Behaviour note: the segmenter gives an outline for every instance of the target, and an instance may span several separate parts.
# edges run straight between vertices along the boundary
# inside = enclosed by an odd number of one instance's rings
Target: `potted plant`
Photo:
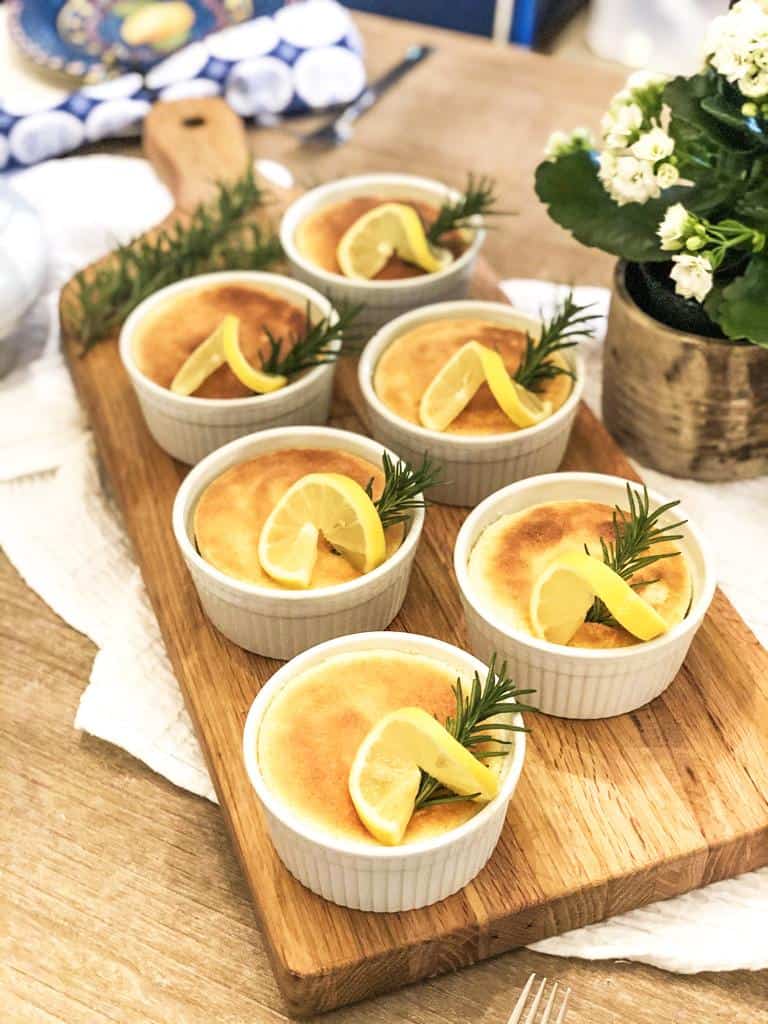
[[[618,255],[604,361],[603,415],[607,425],[629,452],[647,464],[672,474],[710,480],[745,478],[768,472],[768,72],[768,0],[741,0],[711,24],[705,44],[705,65],[697,75],[673,78],[644,72],[634,73],[611,101],[596,143],[585,129],[552,135],[536,176],[536,190],[552,217],[581,242]]]

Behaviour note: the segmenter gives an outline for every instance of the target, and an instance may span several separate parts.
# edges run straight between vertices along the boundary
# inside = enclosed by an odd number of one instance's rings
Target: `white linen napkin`
[[[13,183],[42,214],[49,236],[53,261],[47,293],[24,328],[24,349],[19,367],[0,384],[0,541],[24,580],[71,625],[90,637],[99,648],[74,726],[124,748],[177,785],[214,801],[213,789],[162,643],[159,630],[117,513],[100,483],[92,443],[58,350],[57,290],[73,271],[165,215],[170,199],[144,161],[98,155],[50,162],[16,176]],[[634,959],[676,972],[768,968],[768,868],[538,943],[531,948],[555,955]],[[768,644],[768,566],[755,564],[754,551],[766,549],[766,480],[724,485],[699,485],[643,470],[643,476],[662,491],[682,496],[687,510],[718,540],[724,588],[763,643]],[[550,308],[558,289],[549,283],[517,280],[504,283],[506,292],[517,306],[535,312]],[[597,410],[601,340],[587,344],[588,402]],[[579,288],[576,299],[608,307],[606,290]],[[739,530],[728,528],[738,518]]]

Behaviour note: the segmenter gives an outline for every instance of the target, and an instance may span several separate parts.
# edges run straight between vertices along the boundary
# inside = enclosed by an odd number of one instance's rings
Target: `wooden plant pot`
[[[722,481],[751,478],[768,472],[768,350],[752,344],[709,338],[668,327],[643,311],[628,292],[625,280],[626,264],[617,263],[604,355],[602,410],[605,424],[626,452],[648,466],[671,475],[709,481]]]

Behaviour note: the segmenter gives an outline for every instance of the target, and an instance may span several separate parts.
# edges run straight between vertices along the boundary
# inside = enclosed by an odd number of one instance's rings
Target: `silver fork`
[[[529,978],[506,1024],[563,1024],[566,1018],[567,1006],[570,995],[570,988],[566,989],[560,1005],[557,1017],[550,1016],[557,1011],[555,1005],[558,988],[558,983],[554,983],[542,1012],[541,1017],[537,1019],[537,1013],[544,994],[547,982],[546,978],[542,979],[528,1009],[527,1015],[523,1018],[527,1000],[532,989],[536,976],[534,972]]]

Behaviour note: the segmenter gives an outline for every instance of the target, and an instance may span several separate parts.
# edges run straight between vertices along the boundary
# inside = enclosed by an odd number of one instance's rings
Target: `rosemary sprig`
[[[310,317],[311,309],[307,302],[306,327],[304,334],[295,338],[291,346],[287,346],[282,338],[276,338],[265,325],[264,330],[269,343],[269,354],[262,358],[262,368],[265,372],[290,377],[305,369],[336,360],[345,350],[349,352],[349,343],[334,347],[335,342],[340,339],[344,341],[345,334],[363,309],[363,305],[337,304],[337,319],[332,323],[328,317],[324,317],[313,324]]]
[[[212,203],[199,205],[186,222],[178,221],[169,228],[119,246],[103,265],[80,273],[75,277],[76,292],[68,313],[69,323],[79,338],[85,351],[118,327],[138,304],[157,290],[173,282],[203,272],[221,269],[264,269],[281,258],[282,250],[277,236],[254,224],[241,222],[251,209],[264,202],[264,195],[250,165],[241,178],[231,184],[219,183],[217,196]]]
[[[427,240],[434,245],[438,245],[444,235],[459,229],[472,226],[472,219],[477,216],[504,216],[510,213],[494,209],[498,201],[495,180],[485,176],[476,177],[470,173],[463,193],[454,201],[447,200],[441,205],[436,218],[426,231]]]
[[[532,707],[519,703],[518,698],[534,691],[517,689],[514,683],[507,675],[506,661],[496,671],[496,654],[491,657],[485,681],[481,682],[479,675],[475,671],[469,694],[465,694],[460,680],[452,687],[456,703],[455,714],[447,718],[444,725],[448,732],[479,759],[506,755],[512,741],[498,738],[497,731],[512,732],[529,731],[524,727],[504,722],[489,721],[490,719],[523,711],[535,711]],[[421,782],[415,801],[415,810],[439,804],[471,799],[472,795],[458,795],[450,792],[435,779],[423,772]],[[481,750],[481,746],[489,742],[497,743],[501,749]]]
[[[384,452],[382,462],[385,480],[381,496],[374,503],[383,527],[385,528],[407,520],[414,509],[425,507],[427,503],[422,492],[440,481],[441,469],[425,454],[420,466],[415,468],[405,460],[394,461]],[[368,496],[372,498],[373,479],[371,479],[365,489]]]
[[[580,340],[593,336],[594,330],[585,326],[588,321],[595,319],[593,314],[586,313],[590,305],[579,306],[574,300],[573,293],[569,292],[565,299],[558,305],[550,319],[542,318],[542,328],[539,340],[535,342],[530,335],[526,335],[526,345],[520,364],[514,374],[515,382],[530,390],[543,381],[561,375],[573,377],[572,371],[551,361],[552,355],[559,351],[576,346]]]
[[[629,512],[616,505],[612,513],[613,540],[608,542],[601,537],[600,542],[603,561],[626,581],[630,581],[635,574],[644,568],[660,560],[678,556],[680,552],[674,551],[646,554],[653,545],[681,540],[682,534],[673,532],[688,521],[683,520],[667,525],[661,525],[660,520],[667,512],[680,504],[679,500],[670,501],[651,512],[647,489],[644,484],[642,493],[626,484]],[[586,621],[612,625],[616,624],[604,603],[597,597],[586,617]],[[638,586],[656,581],[642,581]],[[585,544],[585,550],[590,553]]]

